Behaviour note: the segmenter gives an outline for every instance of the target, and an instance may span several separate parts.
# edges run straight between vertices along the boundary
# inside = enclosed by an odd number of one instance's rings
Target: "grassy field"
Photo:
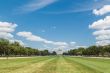
[[[24,58],[18,58],[14,59],[14,58],[8,60],[4,59],[0,59],[0,73],[110,73],[110,59],[104,59],[88,58],[75,57],[57,56],[48,56],[44,57],[40,57]]]

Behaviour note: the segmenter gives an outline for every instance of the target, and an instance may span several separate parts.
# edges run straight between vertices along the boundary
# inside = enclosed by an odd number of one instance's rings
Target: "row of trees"
[[[27,47],[21,46],[18,42],[10,43],[9,40],[4,39],[0,39],[0,56],[39,56],[52,55],[56,55],[56,52],[55,51],[51,52],[50,52],[47,50],[43,50],[43,51],[36,49],[30,48],[32,47]]]
[[[68,55],[81,56],[109,56],[110,58],[110,45],[105,45],[107,46],[91,46],[87,48],[82,48],[82,47],[75,49],[67,51],[69,52],[64,52],[63,55]]]

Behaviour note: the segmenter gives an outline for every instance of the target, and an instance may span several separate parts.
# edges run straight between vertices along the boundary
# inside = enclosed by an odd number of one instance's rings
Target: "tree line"
[[[51,52],[50,52],[47,50],[40,50],[29,47],[25,47],[21,45],[20,44],[20,43],[15,41],[15,42],[12,43],[8,41],[10,40],[2,39],[0,39],[0,56],[8,56],[6,57],[11,56],[41,56],[52,55],[56,55],[56,52],[55,51]]]
[[[85,48],[81,47],[76,49],[69,50],[68,52],[64,52],[63,55],[67,55],[80,56],[94,56],[98,57],[99,56],[104,56],[102,57],[106,56],[110,57],[110,45],[105,45],[107,46],[92,46]]]

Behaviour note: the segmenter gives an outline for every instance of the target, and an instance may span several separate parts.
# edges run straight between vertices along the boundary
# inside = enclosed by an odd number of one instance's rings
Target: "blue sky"
[[[18,35],[16,34],[19,32],[31,32],[32,35],[41,37],[42,38],[50,41],[59,42],[63,42],[70,43],[75,42],[75,45],[78,46],[85,46],[94,45],[96,41],[95,36],[92,35],[92,34],[94,30],[90,29],[89,30],[89,25],[93,23],[95,21],[104,17],[105,17],[105,15],[101,16],[97,16],[93,14],[93,10],[96,9],[103,7],[105,5],[109,4],[110,2],[109,0],[0,0],[0,22],[5,22],[16,23],[17,25],[17,26],[14,32],[11,32],[11,33],[14,37],[14,39],[22,40],[23,43],[29,46],[37,48],[45,48],[45,46],[48,48],[52,46],[54,44],[46,43],[41,43],[44,41],[35,41],[27,39],[26,36]],[[55,48],[55,45],[54,46]]]

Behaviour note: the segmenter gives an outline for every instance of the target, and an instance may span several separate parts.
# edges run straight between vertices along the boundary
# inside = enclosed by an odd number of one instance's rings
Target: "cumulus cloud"
[[[101,45],[102,46],[110,44],[110,40],[104,40],[100,41],[98,41],[97,40],[96,45]]]
[[[110,35],[100,35],[95,38],[98,40],[109,40],[110,39]]]
[[[96,29],[95,33],[94,31],[93,34],[95,37],[96,35],[96,41],[97,39],[96,45],[106,45],[110,44],[110,16],[107,16],[103,19],[101,19],[92,23],[93,24],[89,25],[89,28],[94,29]],[[103,15],[109,13],[110,13],[110,5],[104,5],[102,8],[98,9],[94,9],[93,12],[95,15]]]
[[[19,10],[23,13],[31,12],[42,9],[42,8],[47,7],[47,6],[52,4],[53,3],[57,1],[58,0],[32,0],[32,1],[20,7]]]
[[[50,44],[58,46],[65,46],[69,45],[65,42],[60,42],[50,41],[39,36],[35,35],[34,35],[30,32],[22,31],[24,32],[18,32],[17,35],[25,38],[30,41],[42,42],[46,44]]]
[[[14,37],[11,33],[15,31],[15,29],[17,26],[17,24],[6,22],[0,22],[0,38],[10,39]]]
[[[94,29],[106,29],[110,28],[110,16],[107,16],[103,19],[101,19],[92,23],[93,24],[89,25],[89,28]]]
[[[11,33],[1,32],[0,33],[0,38],[10,39],[14,37]]]
[[[12,43],[16,41],[17,43],[18,41],[21,45],[25,45],[24,44],[21,40],[17,40],[13,37],[15,36],[11,34],[15,31],[15,29],[18,25],[14,23],[6,22],[0,22],[0,38],[8,39],[11,43],[12,41]]]
[[[25,38],[30,41],[43,41],[46,40],[38,36],[33,35],[31,32],[27,32],[23,31],[25,32],[18,32],[17,35]]]
[[[104,5],[101,9],[97,10],[99,9],[94,9],[93,12],[95,15],[103,15],[110,12],[110,5]]]
[[[102,35],[110,35],[110,30],[98,30],[94,32],[93,31],[93,35],[97,36]]]
[[[107,16],[103,19],[101,19],[92,23],[93,24],[89,25],[89,28],[94,29],[96,29],[95,33],[94,31],[93,34],[95,37],[96,35],[96,41],[97,39],[96,45],[106,45],[110,44],[109,41],[110,43],[110,16]]]
[[[17,26],[18,25],[14,23],[4,22],[0,22],[0,27],[5,27],[12,28],[16,28]]]
[[[94,32],[93,31],[93,35],[97,36],[96,37],[96,41],[97,39],[98,41],[96,44],[102,45],[102,43],[108,44],[110,44],[108,42],[110,39],[110,30],[106,29],[108,30],[98,30]],[[106,40],[106,41],[105,42],[105,40]],[[106,43],[106,42],[107,42],[108,43]]]

